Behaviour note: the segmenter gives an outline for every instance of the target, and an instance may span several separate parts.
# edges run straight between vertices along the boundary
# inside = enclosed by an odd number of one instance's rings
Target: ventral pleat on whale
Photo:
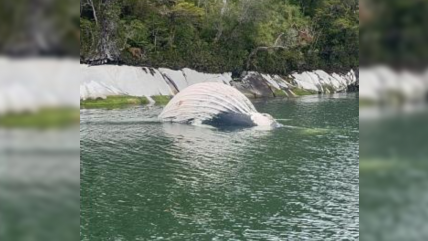
[[[249,99],[235,88],[221,83],[207,82],[192,85],[183,90],[174,97],[163,110],[159,117],[160,120],[166,122],[174,122],[186,124],[203,124],[217,127],[224,126],[255,127],[274,128],[279,126],[280,124],[276,122],[274,118],[268,114],[259,113]]]

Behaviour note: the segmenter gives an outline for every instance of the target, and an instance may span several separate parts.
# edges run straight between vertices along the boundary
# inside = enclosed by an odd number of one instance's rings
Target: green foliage
[[[70,125],[78,124],[80,120],[80,113],[78,109],[66,108],[59,109],[55,108],[48,109],[43,109],[33,113],[8,114],[0,116],[0,127],[17,128],[35,128],[33,127],[41,128],[62,127]]]
[[[171,96],[155,95],[157,96],[152,96],[150,97],[154,100],[156,105],[164,105],[169,104],[167,103],[171,100]]]
[[[376,105],[376,102],[372,100],[368,99],[359,99],[359,108],[371,107]]]
[[[317,92],[316,91],[312,91],[299,88],[295,88],[291,90],[294,91],[292,92],[298,96],[310,95],[317,94]]]
[[[130,46],[145,46],[149,43],[148,39],[149,35],[149,31],[145,24],[141,21],[137,19],[134,19],[130,21],[122,20],[121,23],[121,33],[127,47]]]
[[[96,22],[90,21],[87,19],[81,18],[80,23],[80,40],[81,38],[80,50],[81,56],[83,52],[84,53],[88,53],[92,50],[91,49],[95,47],[96,42],[95,42],[98,37],[98,30],[95,23]]]
[[[144,105],[149,103],[148,99],[144,97],[122,96],[110,96],[105,99],[101,99],[101,98],[93,100],[94,99],[82,100],[81,99],[80,104],[81,108],[88,109],[100,109],[98,108],[112,109],[123,108],[128,106],[137,105]]]
[[[285,90],[280,90],[276,89],[274,92],[275,97],[287,97],[287,94],[283,91]]]
[[[126,64],[158,67],[181,68],[187,67],[207,72],[243,71],[249,65],[248,69],[269,73],[287,74],[292,71],[319,68],[341,68],[346,69],[358,65],[358,20],[353,10],[358,6],[358,2],[334,0],[304,1],[262,0],[229,0],[225,1],[207,0],[202,1],[186,0],[163,1],[159,0],[116,0],[113,10],[98,8],[98,19],[108,16],[119,17],[119,33],[112,35],[118,43],[121,53],[121,61]],[[85,5],[80,24],[82,33],[80,51],[83,60],[88,55],[99,37],[103,27],[95,24],[91,8]],[[134,56],[127,50],[132,47],[142,49],[143,57]],[[254,51],[260,47],[271,47],[261,51]]]
[[[318,4],[313,13],[312,19],[314,20],[316,30],[319,32],[317,41],[315,47],[318,52],[317,60],[322,62],[324,68],[334,69],[353,68],[358,67],[359,63],[359,26],[358,5],[358,1],[352,0],[321,0]]]
[[[380,63],[396,67],[400,69],[405,68],[409,68],[421,70],[425,70],[428,59],[428,48],[426,44],[428,40],[428,33],[426,25],[428,17],[428,1],[377,0],[366,0],[364,5],[360,6],[364,17],[360,25],[361,43],[360,53],[361,59],[360,64],[366,66]]]

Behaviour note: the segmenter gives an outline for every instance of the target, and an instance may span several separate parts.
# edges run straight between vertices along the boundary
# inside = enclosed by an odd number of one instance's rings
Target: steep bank
[[[255,72],[245,72],[238,78],[232,79],[232,73],[222,73],[218,74],[206,73],[202,73],[191,69],[185,68],[181,70],[174,70],[163,68],[156,69],[154,68],[127,66],[107,65],[96,66],[80,65],[82,77],[80,81],[80,98],[83,102],[88,99],[104,99],[109,96],[126,96],[145,97],[151,102],[155,102],[153,97],[162,96],[172,96],[189,86],[196,83],[207,82],[218,82],[233,86],[250,98],[271,97],[293,97],[304,94],[316,94],[342,92],[347,91],[348,87],[357,83],[356,73],[352,70],[345,74],[337,73],[329,74],[321,70],[299,73],[293,73],[287,76],[272,75]]]
[[[359,93],[360,101],[360,106],[375,105],[402,105],[408,103],[425,103],[428,99],[428,71],[422,72],[412,72],[403,70],[398,71],[386,66],[375,66],[367,68],[360,68],[359,74],[362,78],[361,83],[361,89]]]

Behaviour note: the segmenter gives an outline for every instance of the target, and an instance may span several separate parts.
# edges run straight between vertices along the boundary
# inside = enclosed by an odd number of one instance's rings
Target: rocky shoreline
[[[385,66],[374,66],[369,68],[360,68],[359,73],[363,80],[361,90],[359,91],[360,105],[366,106],[369,105],[402,105],[408,103],[423,103],[428,101],[428,71],[422,72],[413,72],[404,70],[398,71]]]
[[[202,82],[219,82],[233,86],[250,98],[289,97],[311,94],[342,92],[348,91],[349,87],[358,83],[357,76],[352,70],[345,74],[335,73],[329,74],[321,70],[299,73],[291,73],[287,76],[272,75],[255,72],[245,72],[236,76],[231,73],[222,73],[218,74],[204,73],[189,69],[174,70],[165,68],[158,69],[143,67],[110,65],[92,66],[78,64],[76,59],[43,58],[35,57],[36,58],[17,59],[5,57],[0,57],[0,115],[27,113],[36,113],[42,109],[81,108],[108,108],[110,104],[118,106],[125,104],[166,104],[172,96],[191,85]],[[103,105],[95,102],[105,100],[108,96],[111,100]],[[77,91],[80,86],[80,102],[77,98]]]
[[[155,103],[154,97],[161,96],[173,96],[185,88],[193,84],[204,82],[218,82],[233,86],[250,98],[283,97],[295,97],[300,95],[315,94],[325,94],[343,92],[356,89],[358,82],[357,76],[353,70],[345,74],[337,73],[330,74],[321,70],[299,73],[293,73],[287,76],[272,75],[255,72],[243,72],[239,78],[232,78],[232,73],[223,73],[215,74],[198,72],[194,70],[186,68],[181,70],[174,70],[163,68],[156,69],[154,68],[127,66],[106,65],[96,66],[80,65],[82,77],[80,84],[80,98],[82,102],[89,99],[104,99],[110,96],[124,96],[143,97],[147,98],[150,103]]]

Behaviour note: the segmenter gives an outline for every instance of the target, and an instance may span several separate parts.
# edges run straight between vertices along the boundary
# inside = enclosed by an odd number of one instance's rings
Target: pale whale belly
[[[207,82],[197,84],[190,86],[179,93],[170,101],[159,116],[160,121],[193,124],[203,124],[215,126],[240,126],[244,127],[261,126],[270,126],[274,127],[278,124],[270,115],[258,113],[254,106],[246,96],[234,88],[228,85],[220,83]]]

